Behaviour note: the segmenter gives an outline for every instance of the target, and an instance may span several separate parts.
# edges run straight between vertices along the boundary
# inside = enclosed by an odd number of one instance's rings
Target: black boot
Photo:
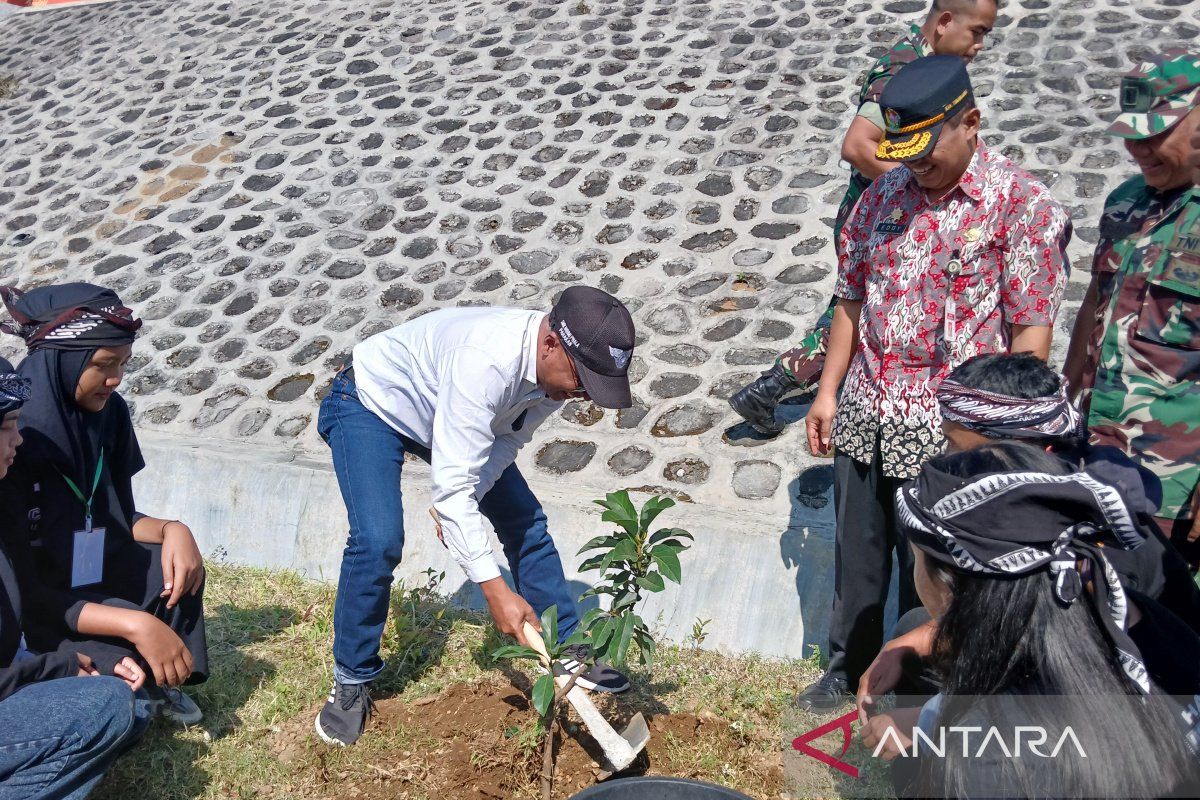
[[[756,430],[767,435],[776,435],[783,430],[784,425],[776,421],[774,412],[776,407],[785,394],[797,388],[793,380],[778,362],[762,374],[757,379],[734,394],[729,401],[730,406]]]

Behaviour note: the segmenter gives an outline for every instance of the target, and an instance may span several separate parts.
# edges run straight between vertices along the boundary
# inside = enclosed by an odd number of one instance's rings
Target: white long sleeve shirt
[[[532,437],[533,430],[562,404],[549,398],[537,385],[536,355],[543,312],[503,308],[442,309],[368,338],[353,349],[354,378],[361,403],[402,435],[429,448],[432,454],[433,505],[441,520],[444,542],[469,579],[477,583],[499,577],[500,571],[490,545],[478,503]]]

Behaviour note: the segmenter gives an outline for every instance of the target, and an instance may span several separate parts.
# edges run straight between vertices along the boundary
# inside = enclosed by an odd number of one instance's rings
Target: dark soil
[[[291,720],[275,737],[274,752],[294,771],[314,775],[313,797],[347,797],[368,800],[426,797],[442,800],[499,800],[540,797],[541,745],[531,734],[532,715],[525,691],[499,680],[495,684],[455,685],[436,697],[407,702],[397,698],[379,701],[368,731],[355,748],[331,751],[312,734],[311,721],[318,708]],[[643,711],[652,735],[644,753],[623,775],[656,774],[714,780],[713,770],[729,769],[743,789],[754,787],[754,796],[776,798],[783,789],[782,755],[762,742],[751,741],[715,715],[647,711],[644,698],[591,695],[613,726],[621,731],[635,713]],[[565,735],[556,728],[557,767],[553,797],[567,798],[603,777],[594,757],[598,747],[569,711]],[[391,737],[402,743],[394,748],[378,746]]]

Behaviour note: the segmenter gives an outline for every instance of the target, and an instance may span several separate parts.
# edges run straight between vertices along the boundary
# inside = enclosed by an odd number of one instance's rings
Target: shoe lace
[[[374,704],[371,698],[367,684],[339,684],[336,693],[336,701],[344,711],[350,711],[356,704],[361,703],[368,717],[374,711]]]
[[[817,683],[824,689],[828,691],[836,691],[841,689],[842,679],[837,676],[827,672]]]
[[[592,650],[590,645],[586,644],[577,644],[564,648],[562,652],[567,656],[581,663],[585,663],[591,658]]]

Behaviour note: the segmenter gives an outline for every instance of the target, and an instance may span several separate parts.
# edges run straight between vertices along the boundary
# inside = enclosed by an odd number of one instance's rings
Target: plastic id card
[[[105,548],[105,527],[75,531],[72,564],[72,588],[78,588],[98,583],[102,580]]]

